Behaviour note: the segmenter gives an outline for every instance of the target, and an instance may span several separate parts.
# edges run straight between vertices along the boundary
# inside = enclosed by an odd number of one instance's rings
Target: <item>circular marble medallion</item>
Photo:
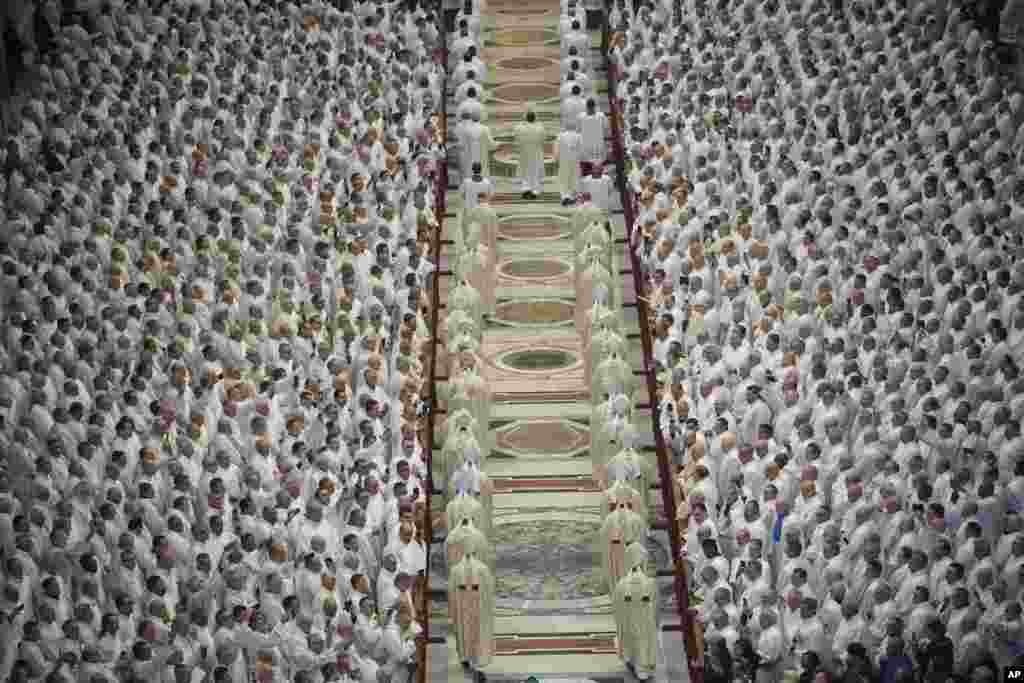
[[[558,41],[558,37],[557,32],[549,29],[506,29],[495,32],[493,40],[495,45],[499,47],[515,47],[538,46],[554,41]]]
[[[527,349],[508,353],[500,357],[501,364],[511,369],[532,372],[543,372],[567,368],[578,362],[576,355],[567,351],[559,349]]]
[[[555,259],[531,258],[533,259],[515,259],[502,263],[499,267],[502,274],[516,278],[526,279],[531,278],[550,278],[565,274],[572,268],[566,261]]]
[[[499,449],[512,452],[560,454],[571,453],[589,445],[590,437],[588,432],[565,420],[530,420],[515,423],[496,432],[495,439]]]
[[[512,215],[500,218],[499,233],[503,239],[512,240],[525,240],[558,239],[567,235],[568,228],[566,219],[558,216],[524,215]]]
[[[566,322],[573,320],[574,310],[573,306],[563,301],[557,300],[529,300],[525,301],[514,301],[502,304],[497,307],[497,318],[506,322],[523,325],[548,325]]]
[[[504,70],[527,71],[539,69],[554,66],[555,62],[550,59],[542,57],[511,57],[513,58],[503,59],[497,62],[497,67]]]
[[[559,88],[557,83],[517,83],[513,82],[503,84],[496,87],[492,90],[494,99],[506,103],[518,104],[525,103],[537,103],[557,99],[559,95]]]

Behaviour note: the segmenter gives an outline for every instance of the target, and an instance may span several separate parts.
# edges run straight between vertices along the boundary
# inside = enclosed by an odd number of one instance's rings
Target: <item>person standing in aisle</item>
[[[583,150],[583,140],[575,123],[570,122],[559,135],[555,149],[555,155],[559,164],[558,179],[562,205],[567,206],[574,203],[578,189],[580,174],[580,163]]]
[[[526,120],[516,127],[515,134],[519,147],[519,177],[522,184],[524,199],[535,199],[542,190],[545,172],[544,165],[544,142],[546,134],[543,125],[536,120],[536,115],[531,109],[526,112]]]

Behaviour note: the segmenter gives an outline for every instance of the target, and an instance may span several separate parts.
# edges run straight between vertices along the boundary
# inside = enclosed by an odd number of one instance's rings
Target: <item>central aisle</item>
[[[594,680],[611,683],[630,679],[615,651],[615,624],[594,546],[603,518],[600,509],[602,494],[591,478],[589,391],[583,380],[583,349],[574,325],[573,248],[569,222],[573,209],[561,207],[555,185],[557,166],[550,158],[543,193],[534,201],[523,200],[515,177],[517,160],[513,132],[530,104],[549,134],[548,157],[559,130],[559,12],[556,0],[489,0],[483,26],[482,60],[488,67],[484,118],[499,146],[490,160],[500,226],[497,315],[485,326],[482,354],[494,399],[490,429],[492,450],[483,467],[494,483],[494,541],[497,553],[496,658],[486,670],[490,682],[522,681],[530,674],[554,680]],[[451,238],[462,203],[453,116],[449,120],[449,187],[439,280],[442,304],[452,284],[451,268],[456,250]],[[447,633],[446,578],[443,543],[434,544],[431,555],[431,639]],[[472,680],[460,668],[453,640],[428,647],[429,681]],[[643,366],[632,275],[622,277],[625,325],[631,345],[629,363],[638,372]],[[598,82],[597,101],[607,110],[600,31],[594,31],[591,54]],[[667,536],[659,531],[648,545],[658,569],[668,567]],[[644,407],[637,420],[645,452],[654,460],[650,410]],[[613,217],[621,263],[627,263],[621,211]],[[659,667],[657,681],[686,680],[675,663]],[[662,609],[669,615],[675,612],[670,582],[664,581]],[[441,486],[444,473],[435,470],[435,481]],[[438,373],[442,380],[447,370],[442,362]],[[439,429],[446,415],[442,411],[437,420]],[[455,111],[449,89],[449,112]]]

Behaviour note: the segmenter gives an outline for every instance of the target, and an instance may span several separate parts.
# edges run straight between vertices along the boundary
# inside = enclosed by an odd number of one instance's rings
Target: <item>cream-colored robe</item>
[[[558,162],[558,188],[563,198],[573,197],[577,194],[580,175],[580,163],[583,145],[582,138],[578,132],[573,130],[566,130],[559,134],[555,148],[555,155]]]
[[[455,474],[459,477],[467,477],[468,485],[467,491],[476,498],[481,507],[482,519],[478,526],[488,539],[493,538],[493,496],[494,488],[489,476],[478,468],[463,464]]]
[[[480,465],[484,458],[483,450],[472,430],[468,428],[455,432],[445,443],[441,452],[444,469],[447,482],[451,482],[456,471],[464,462],[468,452],[474,448],[479,449],[481,462],[475,464]]]
[[[583,329],[585,325],[586,313],[593,304],[595,288],[600,284],[604,284],[611,293],[616,285],[615,279],[600,257],[595,257],[581,269],[579,280],[576,290],[575,315],[575,322],[578,329]],[[590,341],[585,338],[584,342]]]
[[[624,336],[611,329],[601,329],[596,331],[591,335],[589,344],[586,348],[584,368],[584,378],[587,386],[593,386],[593,381],[595,368],[610,357],[616,354],[623,356],[628,352],[628,344]]]
[[[595,330],[606,328],[619,332],[622,326],[619,312],[621,308],[616,309],[610,301],[607,305],[600,303],[595,303],[586,311],[583,327],[578,329],[583,349],[587,349],[591,343],[591,338]]]
[[[487,315],[494,315],[496,306],[497,264],[494,259],[494,255],[481,239],[481,229],[479,224],[473,223],[467,229],[467,238],[466,242],[459,251],[456,264],[456,271],[459,277],[464,278],[476,289],[480,296],[480,301],[483,313]]]
[[[523,191],[531,191],[539,194],[543,189],[545,172],[544,161],[544,144],[546,136],[546,132],[543,125],[538,122],[530,123],[525,122],[518,125],[515,130],[515,136],[518,144],[519,161],[518,176],[522,184]]]
[[[612,513],[622,504],[645,519],[647,518],[644,500],[639,491],[628,483],[623,481],[618,481],[610,484],[603,494],[603,512],[607,515]]]
[[[603,223],[609,219],[609,212],[592,204],[585,204],[576,208],[573,213],[572,224],[572,232],[577,253],[579,252],[581,247],[578,241],[579,237],[587,226],[595,222]]]
[[[635,542],[643,542],[646,531],[646,522],[639,514],[628,510],[623,506],[606,517],[600,531],[599,537],[601,545],[602,566],[609,588],[609,592],[613,592],[618,582],[628,571],[625,552],[628,545]]]
[[[632,448],[624,448],[617,453],[608,461],[607,465],[610,469],[613,465],[619,464],[630,466],[640,473],[639,479],[630,484],[633,488],[637,489],[644,509],[649,509],[651,504],[650,495],[651,485],[655,479],[656,475],[652,468],[650,461],[642,456],[639,452]]]
[[[453,309],[458,309],[466,311],[473,319],[478,329],[482,330],[483,320],[483,311],[480,293],[467,282],[462,282],[449,293],[448,302],[448,306]]]
[[[449,530],[445,542],[446,558],[448,567],[455,567],[467,554],[472,554],[485,563],[493,573],[496,558],[493,547],[481,530],[474,525],[470,519],[466,517],[461,525],[453,530]]]
[[[485,518],[483,506],[478,499],[467,493],[462,493],[453,497],[446,507],[446,526],[449,533],[461,526],[464,519],[470,519],[474,527],[482,531]]]
[[[609,390],[618,384],[627,395],[631,395],[636,383],[630,366],[622,357],[612,355],[599,362],[594,369],[590,386],[592,400],[603,400],[604,393],[613,393]]]
[[[617,638],[618,654],[624,661],[633,665],[639,675],[647,677],[653,676],[656,670],[658,633],[657,620],[657,608],[658,592],[655,580],[645,575],[639,567],[632,570],[617,583],[613,593]]]
[[[468,555],[452,568],[449,575],[450,613],[455,633],[457,650],[460,661],[469,661],[479,668],[484,668],[491,662],[494,652],[495,581],[494,576],[485,563],[473,555]]]
[[[440,325],[439,336],[439,340],[446,346],[457,337],[463,335],[469,336],[475,339],[479,340],[481,336],[481,331],[476,322],[468,311],[460,309],[454,309],[447,314]]]
[[[489,249],[493,261],[497,263],[499,256],[498,242],[499,228],[499,223],[496,210],[487,202],[464,212],[463,230],[472,223],[479,223],[480,229],[479,241]]]

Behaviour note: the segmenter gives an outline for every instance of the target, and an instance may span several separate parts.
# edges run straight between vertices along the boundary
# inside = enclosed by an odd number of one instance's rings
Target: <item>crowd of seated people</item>
[[[0,241],[3,330],[0,388],[0,542],[2,549],[0,680],[18,681],[409,681],[417,664],[425,564],[425,389],[430,377],[429,247],[437,228],[435,185],[445,159],[440,118],[444,46],[432,8],[404,3],[358,2],[342,12],[330,3],[125,2],[95,7],[91,34],[76,23],[62,28],[2,154],[5,231]]]
[[[1024,379],[1024,257],[1023,95],[1004,91],[983,36],[956,8],[937,16],[928,5],[885,0],[836,4],[747,0],[704,3],[619,4],[610,8],[610,59],[635,211],[632,245],[643,264],[660,385],[659,426],[675,457],[677,514],[698,626],[706,644],[705,675],[712,680],[916,680],[995,680],[1001,666],[1020,662],[1024,649],[1021,615]]]

